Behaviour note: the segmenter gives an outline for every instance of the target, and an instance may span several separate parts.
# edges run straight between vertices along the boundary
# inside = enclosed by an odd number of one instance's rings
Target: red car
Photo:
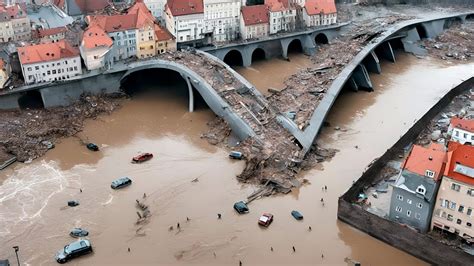
[[[269,213],[265,213],[259,218],[258,223],[258,224],[263,226],[267,227],[272,223],[273,219],[273,215]]]
[[[141,163],[149,160],[154,157],[152,153],[144,153],[142,154],[141,154],[137,156],[133,157],[132,162],[137,163]]]

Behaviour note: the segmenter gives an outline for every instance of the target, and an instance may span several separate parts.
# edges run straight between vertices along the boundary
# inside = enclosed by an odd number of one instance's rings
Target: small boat
[[[132,162],[137,163],[141,163],[149,160],[153,158],[153,154],[151,153],[144,153],[142,154],[141,154],[137,156],[133,157]]]
[[[99,151],[99,148],[96,144],[92,143],[88,143],[86,146],[89,150],[94,151]]]
[[[294,210],[291,212],[291,215],[297,220],[301,220],[303,219],[303,215],[298,211]]]

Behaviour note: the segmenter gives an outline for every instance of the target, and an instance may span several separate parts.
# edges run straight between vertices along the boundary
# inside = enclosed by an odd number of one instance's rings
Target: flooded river
[[[179,86],[154,88],[154,92],[124,101],[123,107],[111,115],[87,122],[85,129],[78,137],[65,139],[45,156],[27,165],[17,164],[0,173],[3,183],[0,187],[0,258],[7,258],[16,263],[12,246],[20,245],[19,253],[22,264],[35,265],[55,265],[53,257],[57,250],[73,240],[67,233],[75,226],[89,229],[94,253],[69,262],[74,265],[196,264],[237,265],[240,260],[245,265],[272,264],[290,265],[301,264],[330,264],[345,265],[344,258],[350,257],[367,265],[422,265],[423,262],[337,221],[337,199],[362,172],[368,163],[381,154],[450,88],[473,74],[474,64],[451,66],[429,59],[421,60],[407,54],[398,54],[397,64],[383,63],[381,75],[372,75],[375,92],[344,93],[337,101],[328,119],[332,126],[324,129],[318,141],[322,145],[340,150],[331,161],[303,174],[311,183],[289,194],[261,199],[250,203],[250,214],[238,216],[232,208],[234,202],[245,198],[256,188],[238,183],[235,177],[244,167],[242,162],[228,160],[226,151],[207,144],[199,135],[206,130],[206,124],[214,115],[209,109],[201,108],[193,113],[187,113],[186,87]],[[239,71],[264,92],[270,87],[281,88],[284,76],[310,64],[310,59],[298,54],[289,62],[277,59],[264,61]],[[148,204],[152,217],[145,223],[137,224],[136,199]],[[110,190],[110,181],[121,176],[129,176],[134,181],[131,186],[121,190]],[[275,222],[266,230],[257,225],[258,215],[267,211],[275,215]],[[151,161],[138,165],[130,163],[131,157],[141,152],[153,152],[155,156]],[[93,154],[80,144],[79,138],[98,143],[102,150]],[[304,214],[304,221],[296,221],[289,214],[295,208]],[[65,207],[67,200],[79,200],[80,205],[74,208]],[[320,190],[325,184],[328,188],[327,193]],[[326,203],[323,207],[319,201],[322,197]],[[335,125],[345,130],[332,130]],[[217,219],[218,213],[222,214],[222,219]]]

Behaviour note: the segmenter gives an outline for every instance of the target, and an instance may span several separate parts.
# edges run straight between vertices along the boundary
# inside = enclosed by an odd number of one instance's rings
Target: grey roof
[[[425,187],[426,191],[424,198],[427,202],[431,202],[435,200],[436,196],[435,190],[437,185],[434,179],[416,174],[411,172],[407,170],[403,170],[397,181],[395,182],[394,186],[407,191],[414,194],[419,194],[415,192],[419,186],[422,185]]]
[[[75,0],[66,0],[66,4],[67,12],[70,16],[78,16],[82,15],[82,11],[77,4]]]
[[[74,19],[68,15],[58,8],[50,5],[43,5],[36,9],[28,9],[28,16],[33,23],[40,26],[44,29],[48,29],[52,28],[63,27],[73,23]]]

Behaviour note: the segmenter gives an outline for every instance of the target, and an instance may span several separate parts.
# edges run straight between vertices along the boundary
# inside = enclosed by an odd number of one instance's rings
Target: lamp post
[[[18,256],[19,246],[13,246],[13,248],[15,252],[17,260],[18,266],[20,266],[19,257]]]

